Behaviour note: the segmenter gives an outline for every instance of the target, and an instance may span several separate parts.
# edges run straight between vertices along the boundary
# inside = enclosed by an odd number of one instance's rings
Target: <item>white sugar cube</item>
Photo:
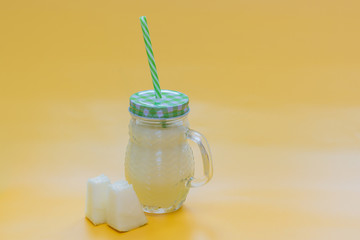
[[[110,185],[110,181],[108,177],[103,174],[102,175],[89,179],[87,183],[86,207],[86,217],[95,225],[101,224],[106,222],[106,210],[108,191],[108,186]]]
[[[109,191],[108,192],[107,222],[108,225],[115,229],[119,231],[128,231],[134,228],[140,227],[148,222],[143,211],[142,206],[134,190],[132,185],[128,184],[128,181],[122,180],[108,186]]]

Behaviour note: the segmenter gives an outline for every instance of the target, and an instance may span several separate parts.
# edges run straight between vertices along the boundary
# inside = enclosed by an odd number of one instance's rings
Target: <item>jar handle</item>
[[[203,166],[203,170],[204,176],[200,178],[195,178],[193,176],[187,184],[190,187],[199,187],[209,182],[212,177],[213,173],[213,169],[212,158],[210,148],[208,143],[205,137],[200,133],[194,130],[190,129],[189,129],[186,134],[187,138],[191,140],[197,144],[199,146],[202,157]]]

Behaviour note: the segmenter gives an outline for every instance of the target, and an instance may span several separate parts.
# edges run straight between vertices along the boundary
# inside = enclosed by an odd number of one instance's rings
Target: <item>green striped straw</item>
[[[146,51],[148,58],[149,65],[153,82],[153,86],[155,91],[155,95],[156,99],[162,99],[161,92],[158,76],[156,66],[153,53],[152,46],[149,34],[149,28],[148,30],[147,20],[145,16],[141,16],[140,19],[143,35],[144,40],[146,48]]]

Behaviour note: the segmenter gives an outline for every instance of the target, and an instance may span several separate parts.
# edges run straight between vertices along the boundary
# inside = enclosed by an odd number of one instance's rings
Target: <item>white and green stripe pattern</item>
[[[146,90],[148,91],[143,91],[133,94],[130,98],[130,104],[129,111],[133,114],[141,117],[157,119],[164,119],[176,117],[186,114],[189,110],[189,100],[188,96],[182,93],[176,91],[166,90],[162,90],[162,99],[160,103],[155,100],[157,100],[154,96],[154,90]]]
[[[155,95],[157,99],[161,99],[162,98],[160,86],[157,71],[153,53],[152,46],[150,38],[148,26],[147,24],[147,20],[145,16],[141,16],[143,17],[140,17],[141,26],[146,49],[146,51],[148,58],[149,65],[153,82],[153,86],[155,91]]]

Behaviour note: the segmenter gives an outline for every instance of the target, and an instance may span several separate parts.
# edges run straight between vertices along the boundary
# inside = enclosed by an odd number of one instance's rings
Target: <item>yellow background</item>
[[[1,0],[0,8],[0,239],[247,239],[305,240],[312,239],[360,239],[360,5],[358,0],[264,0],[180,1],[66,0],[60,1],[38,0]],[[191,107],[189,119],[192,127],[206,135],[212,148],[214,163],[214,177],[208,185],[191,191],[183,208],[175,213],[158,216],[148,215],[149,224],[127,233],[119,233],[104,225],[95,227],[84,218],[85,186],[88,178],[104,173],[114,180],[122,178],[125,147],[127,143],[128,99],[132,93],[152,87],[139,20],[140,15],[147,16],[162,89],[179,90],[189,95]]]

